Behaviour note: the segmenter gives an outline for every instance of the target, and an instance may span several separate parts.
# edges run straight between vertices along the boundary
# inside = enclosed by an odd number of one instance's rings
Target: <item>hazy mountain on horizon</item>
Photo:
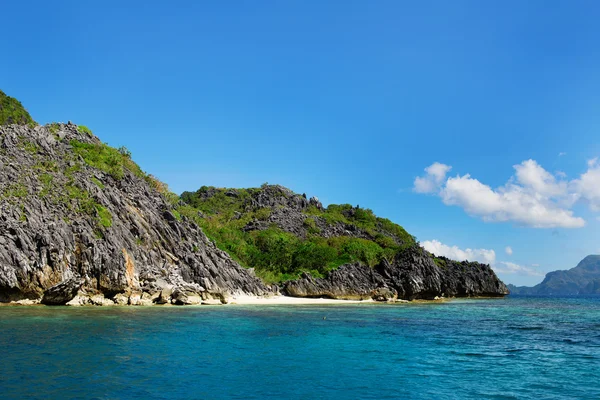
[[[568,270],[560,270],[549,272],[541,283],[532,287],[522,286],[508,285],[511,294],[524,295],[577,295],[600,294],[600,255],[588,255],[573,268]]]

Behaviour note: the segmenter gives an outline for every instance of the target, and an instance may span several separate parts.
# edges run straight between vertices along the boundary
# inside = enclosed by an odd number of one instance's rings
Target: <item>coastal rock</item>
[[[24,300],[20,300],[13,302],[12,303],[20,305],[33,305],[40,304],[40,299],[22,299]]]
[[[282,290],[285,295],[296,297],[324,297],[336,299],[355,299],[364,300],[370,298],[379,301],[426,299],[430,300],[442,297],[464,297],[481,296],[496,297],[508,294],[508,289],[497,277],[489,265],[477,263],[459,262],[440,258],[443,266],[438,266],[431,255],[416,244],[398,253],[391,264],[385,259],[373,268],[356,263],[344,265],[330,272],[323,278],[317,279],[306,273],[296,280],[286,282]]]
[[[371,298],[376,301],[381,302],[396,302],[398,295],[395,289],[385,287],[381,287],[373,290],[371,294]]]
[[[113,298],[113,302],[118,305],[128,305],[129,303],[129,296],[123,293],[117,293]]]
[[[64,281],[50,288],[45,291],[41,300],[41,304],[52,305],[64,305],[73,300],[82,286],[83,283],[81,279],[76,278],[72,278]]]
[[[385,286],[383,278],[375,272],[372,268],[358,263],[344,265],[335,270],[329,272],[325,278],[319,279],[314,278],[309,274],[303,273],[300,279],[293,281],[289,281],[284,284],[283,294],[294,297],[313,297],[317,298],[322,297],[326,298],[352,300],[366,300],[372,298],[376,289]]]
[[[385,278],[386,282],[397,291],[399,298],[411,300],[416,299],[430,299],[442,293],[444,277],[443,273],[430,256],[421,248],[417,246],[411,246],[398,254],[395,258],[393,264],[384,259],[375,269],[381,276]]]
[[[203,300],[203,292],[202,288],[197,287],[193,285],[182,285],[174,288],[171,294],[171,303],[178,305],[192,305],[201,304]]]

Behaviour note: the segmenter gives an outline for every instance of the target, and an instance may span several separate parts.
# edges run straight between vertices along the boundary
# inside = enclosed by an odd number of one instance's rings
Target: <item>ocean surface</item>
[[[61,307],[0,307],[0,399],[227,399],[600,399],[600,298],[533,298],[512,296],[504,299],[482,300],[456,300],[441,304],[370,304],[323,306],[307,305],[297,306],[110,307],[73,308]]]

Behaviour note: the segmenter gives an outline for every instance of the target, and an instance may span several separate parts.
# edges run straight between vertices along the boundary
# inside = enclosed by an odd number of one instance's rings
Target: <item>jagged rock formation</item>
[[[70,123],[35,127],[14,125],[0,126],[0,301],[5,302],[26,299],[40,299],[47,304],[83,303],[106,304],[146,304],[159,303],[194,304],[213,299],[227,301],[228,297],[236,294],[265,295],[272,290],[213,244],[195,223],[179,215],[168,201],[164,187],[150,176],[145,175],[130,159],[126,151],[119,152],[103,144],[87,130]]]
[[[595,295],[600,294],[600,255],[588,255],[573,268],[569,270],[559,270],[548,273],[540,284],[530,287],[509,285],[510,294],[525,295]]]
[[[486,264],[453,261],[443,258],[439,259],[441,266],[435,262],[431,255],[418,246],[411,246],[397,254],[393,263],[383,260],[373,268],[360,264],[345,265],[328,273],[325,278],[316,279],[305,273],[300,279],[286,282],[283,286],[283,293],[291,296],[304,297],[324,297],[338,299],[374,299],[378,301],[392,301],[397,298],[406,300],[423,299],[433,299],[437,297],[470,297],[477,296],[498,297],[508,294],[508,289],[497,277],[491,268]]]
[[[330,271],[325,278],[320,279],[316,279],[307,273],[303,273],[300,279],[286,282],[283,288],[283,293],[293,297],[305,297],[341,299],[350,300],[367,300],[383,294],[383,292],[376,289],[388,287],[382,276],[369,267],[359,263],[348,264],[343,265],[337,269]],[[397,298],[397,293],[390,293],[390,298],[394,299]]]
[[[399,226],[388,220],[368,215],[375,220],[373,229],[366,230],[355,223],[357,214],[371,211],[348,205],[342,205],[343,209],[340,213],[346,221],[334,221],[328,219],[323,206],[317,197],[308,198],[280,185],[264,185],[260,188],[244,189],[222,189],[211,187],[204,187],[195,192],[184,192],[181,197],[183,201],[196,206],[204,207],[217,197],[223,195],[230,198],[232,204],[237,204],[239,210],[236,215],[239,219],[242,215],[260,211],[268,211],[263,216],[250,220],[242,229],[247,232],[265,230],[275,225],[282,230],[293,234],[300,238],[304,239],[313,234],[326,238],[343,236],[373,240],[377,234],[382,234],[391,238],[398,244],[403,244],[414,241],[412,237]],[[224,211],[216,206],[212,211],[217,214]],[[396,231],[389,230],[385,224],[393,225]]]

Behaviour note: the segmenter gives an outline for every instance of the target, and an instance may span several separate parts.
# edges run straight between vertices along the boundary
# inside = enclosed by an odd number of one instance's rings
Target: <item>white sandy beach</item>
[[[291,305],[314,304],[318,305],[335,304],[345,304],[368,303],[373,303],[373,300],[342,300],[322,298],[299,298],[279,295],[279,296],[264,297],[252,296],[237,296],[229,298],[229,304],[246,305]]]

